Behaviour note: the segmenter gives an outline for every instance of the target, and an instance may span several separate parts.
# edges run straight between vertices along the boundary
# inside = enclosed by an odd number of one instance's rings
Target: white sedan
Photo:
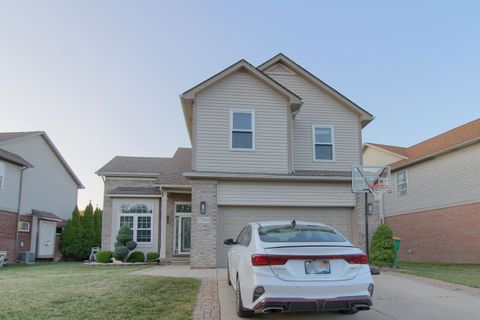
[[[243,228],[236,241],[232,239],[225,240],[224,244],[231,246],[228,252],[228,282],[236,291],[236,310],[239,317],[248,317],[256,313],[311,311],[339,311],[345,313],[355,313],[362,310],[370,310],[374,286],[366,254],[354,246],[336,230],[323,224],[293,220],[295,221],[271,221],[251,223]]]

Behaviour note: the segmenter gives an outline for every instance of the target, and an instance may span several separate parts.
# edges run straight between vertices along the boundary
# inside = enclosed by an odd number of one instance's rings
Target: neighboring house
[[[6,250],[10,260],[15,260],[20,252],[25,251],[34,253],[37,258],[52,258],[59,254],[57,230],[61,230],[64,220],[69,219],[77,201],[77,190],[83,186],[45,132],[9,132],[0,134],[0,250]]]
[[[189,259],[192,267],[225,267],[227,247],[222,242],[228,238],[236,238],[245,223],[264,220],[306,220],[326,223],[338,229],[356,245],[364,246],[364,215],[363,196],[351,193],[351,167],[362,163],[361,131],[374,117],[284,55],[280,54],[256,68],[243,59],[182,94],[181,103],[193,149],[179,149],[172,158],[115,157],[97,172],[105,180],[105,196],[102,238],[102,248],[113,249],[117,230],[123,222],[132,226],[139,249],[145,251],[159,251],[162,260]],[[370,217],[373,228],[378,224],[378,217]]]
[[[392,227],[395,235],[401,238],[400,258],[404,260],[419,261],[433,261],[459,263],[480,263],[480,118],[473,121],[407,148],[370,143],[366,143],[363,148],[364,160],[365,165],[389,165],[392,169],[392,193],[384,195],[383,203],[385,223]]]

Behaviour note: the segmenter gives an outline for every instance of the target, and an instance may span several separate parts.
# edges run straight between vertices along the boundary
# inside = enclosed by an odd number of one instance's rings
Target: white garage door
[[[351,241],[352,229],[352,208],[328,208],[270,207],[219,207],[218,213],[217,230],[217,267],[226,267],[226,255],[229,247],[222,244],[224,240],[230,238],[236,239],[243,226],[250,222],[272,220],[300,220],[324,223],[333,227],[343,234],[346,237]]]

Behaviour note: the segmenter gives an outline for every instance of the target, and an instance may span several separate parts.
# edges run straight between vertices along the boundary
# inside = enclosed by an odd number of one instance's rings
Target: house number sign
[[[197,219],[197,223],[202,224],[209,224],[210,222],[210,217],[200,216],[202,217],[198,217]]]

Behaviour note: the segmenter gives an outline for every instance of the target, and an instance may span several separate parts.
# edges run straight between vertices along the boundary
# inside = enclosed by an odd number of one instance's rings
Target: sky
[[[86,187],[79,191],[79,207],[89,203],[103,207],[103,182],[94,172],[116,155],[167,157],[172,155],[178,146],[190,146],[178,95],[240,59],[258,65],[280,52],[286,55],[374,115],[376,119],[363,130],[363,141],[408,146],[480,117],[480,83],[480,1],[323,1],[180,1],[13,1],[0,1],[0,132],[45,130]]]

